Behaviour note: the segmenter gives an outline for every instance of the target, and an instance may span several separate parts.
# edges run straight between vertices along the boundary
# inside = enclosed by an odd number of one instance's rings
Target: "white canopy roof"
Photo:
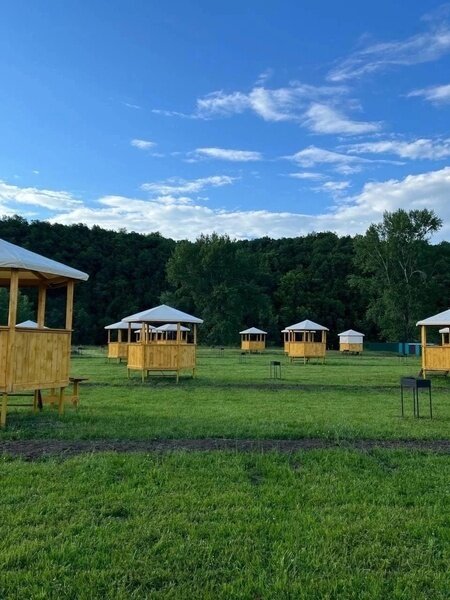
[[[104,327],[104,329],[109,330],[127,330],[130,324],[128,322],[120,321],[115,323],[114,323]],[[139,329],[142,327],[138,324],[136,323],[132,323],[134,324],[131,324],[131,329]]]
[[[17,324],[16,327],[27,328],[38,328],[38,326],[37,322],[31,320],[27,320]]]
[[[203,323],[203,320],[166,305],[160,305],[160,306],[137,313],[124,318],[123,321],[130,322],[151,322],[174,323],[195,323],[199,324]]]
[[[170,323],[172,324],[167,324],[160,326],[156,328],[156,331],[162,332],[167,331],[177,331],[178,327],[178,325],[174,323]],[[191,330],[187,327],[180,325],[180,331],[185,332],[187,332]]]
[[[441,329],[440,328],[439,333],[443,334],[448,333],[450,333],[450,327],[446,327]]]
[[[252,327],[245,330],[238,332],[242,335],[243,334],[263,334],[267,335],[267,332],[262,330],[255,327]]]
[[[303,331],[329,331],[329,329],[325,327],[310,320],[304,320],[304,321],[297,323],[286,328],[286,330]]]
[[[85,273],[25,249],[1,239],[0,240],[0,281],[9,280],[11,277],[3,272],[12,269],[20,269],[20,281],[32,285],[38,285],[41,280],[37,274],[41,275],[51,283],[57,283],[68,280],[79,280],[86,281],[89,276]]]
[[[416,323],[417,326],[423,326],[421,325],[430,326],[450,326],[450,309],[447,310],[425,319]]]
[[[339,338],[340,336],[355,337],[363,337],[366,335],[364,334],[351,329],[348,330],[338,334]]]

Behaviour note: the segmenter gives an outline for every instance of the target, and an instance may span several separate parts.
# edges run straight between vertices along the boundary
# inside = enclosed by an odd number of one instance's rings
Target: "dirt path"
[[[240,452],[267,452],[271,451],[290,452],[320,449],[355,449],[366,451],[378,448],[436,452],[450,454],[450,440],[385,440],[365,439],[349,441],[336,441],[318,438],[308,438],[292,440],[263,439],[259,440],[249,439],[230,439],[210,438],[208,439],[168,439],[135,441],[123,440],[76,440],[72,441],[58,440],[20,440],[0,442],[0,453],[29,460],[33,460],[48,456],[67,457],[85,453],[107,452],[111,451],[120,453],[188,451],[201,451],[222,450]]]

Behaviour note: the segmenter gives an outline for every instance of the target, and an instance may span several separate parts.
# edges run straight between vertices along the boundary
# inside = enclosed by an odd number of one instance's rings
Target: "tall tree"
[[[238,332],[242,327],[252,325],[269,326],[273,321],[270,298],[263,286],[264,274],[257,255],[250,252],[240,244],[231,240],[228,236],[221,236],[214,234],[210,236],[201,236],[195,243],[181,242],[177,247],[168,263],[168,279],[174,290],[162,298],[173,302],[179,307],[196,312],[206,321],[201,330],[202,339],[208,343],[235,343],[238,338]]]
[[[431,235],[442,227],[442,221],[434,212],[426,209],[406,211],[401,209],[394,212],[385,212],[381,223],[371,225],[364,236],[357,236],[355,240],[356,262],[359,273],[352,278],[352,283],[368,297],[367,316],[379,326],[381,333],[386,339],[404,341],[412,340],[416,334],[415,322],[420,317],[424,300],[427,294],[427,279],[426,264],[427,248]]]

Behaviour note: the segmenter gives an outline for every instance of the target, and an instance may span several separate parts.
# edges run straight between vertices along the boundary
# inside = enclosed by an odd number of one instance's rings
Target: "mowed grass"
[[[233,438],[288,438],[319,437],[348,440],[357,438],[414,439],[432,439],[447,438],[450,427],[450,380],[442,376],[432,376],[434,418],[413,419],[411,393],[405,395],[406,418],[400,418],[400,399],[399,380],[401,376],[418,373],[421,364],[417,358],[400,359],[395,356],[381,356],[375,353],[352,357],[330,353],[325,364],[290,364],[280,351],[272,350],[263,355],[251,355],[241,360],[239,351],[227,350],[223,352],[201,348],[199,352],[197,376],[194,380],[187,374],[176,384],[174,378],[153,376],[143,385],[137,371],[128,380],[125,364],[108,363],[99,349],[86,349],[85,354],[72,360],[72,374],[90,378],[81,388],[81,405],[78,412],[68,405],[63,419],[47,406],[41,414],[32,415],[30,409],[9,409],[7,429],[0,433],[0,439],[56,438],[61,439],[98,439],[201,438],[210,437]],[[282,360],[282,380],[269,379],[269,360]],[[428,398],[423,394],[421,404],[422,417],[428,416]]]
[[[0,464],[2,500],[0,595],[1,599],[123,599],[135,598],[314,599],[447,599],[450,587],[450,509],[449,496],[450,464],[447,456],[380,450],[368,453],[340,450],[322,450],[295,454],[181,453],[145,455],[92,454],[61,461],[50,459],[31,463],[3,460]]]

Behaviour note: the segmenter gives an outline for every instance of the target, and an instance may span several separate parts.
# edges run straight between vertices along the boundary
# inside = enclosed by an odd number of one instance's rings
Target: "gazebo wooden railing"
[[[59,411],[63,412],[63,393],[69,382],[69,374],[72,330],[74,286],[77,280],[86,281],[89,275],[4,241],[0,239],[0,286],[9,288],[8,325],[0,327],[0,391],[2,397],[0,425],[5,427],[9,395],[28,390],[34,392],[33,407],[37,408],[37,402],[41,389],[59,390]],[[61,329],[45,328],[45,320],[47,293],[50,288],[66,287],[65,327]],[[28,327],[17,326],[19,288],[38,287],[37,323]]]

